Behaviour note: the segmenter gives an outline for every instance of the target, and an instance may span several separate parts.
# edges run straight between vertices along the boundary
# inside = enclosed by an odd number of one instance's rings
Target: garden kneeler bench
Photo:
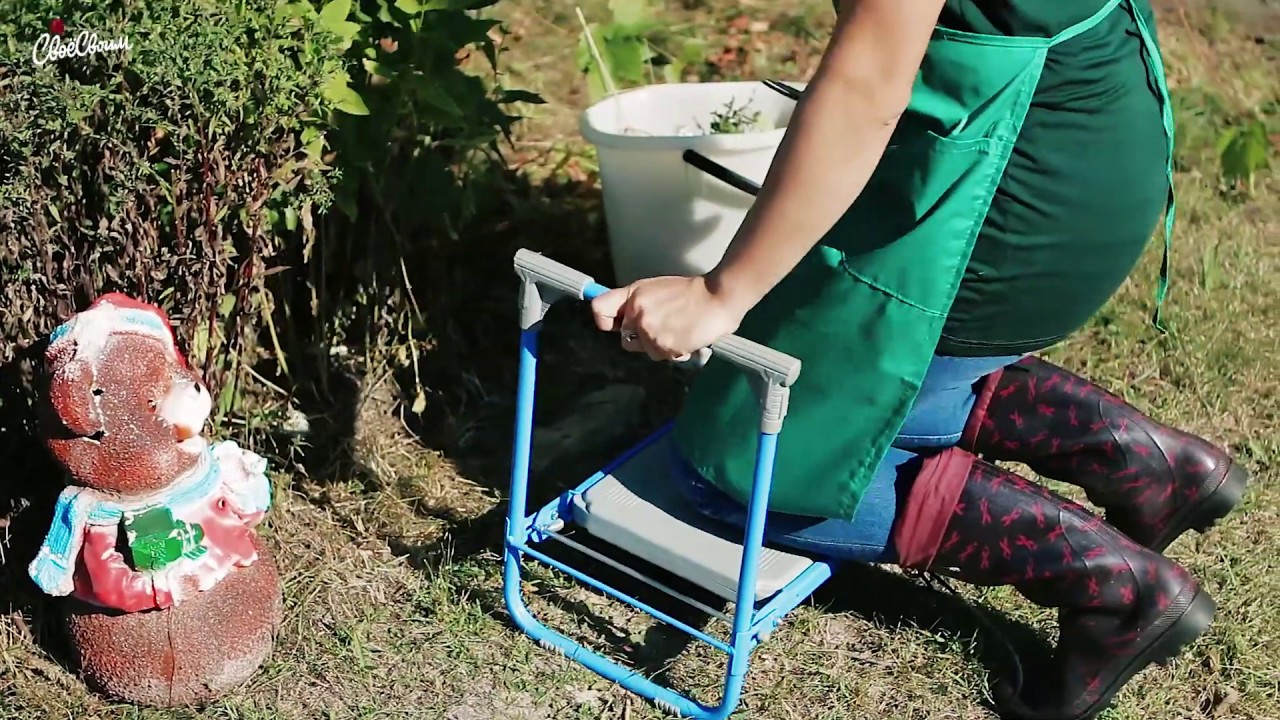
[[[526,513],[539,334],[543,317],[552,304],[562,299],[589,300],[609,290],[586,275],[526,249],[515,255],[515,269],[521,281],[520,306],[521,338],[514,447],[505,541],[503,582],[506,607],[515,624],[543,646],[562,654],[678,716],[715,720],[727,718],[738,705],[751,653],[790,613],[832,575],[831,563],[762,546],[763,535],[776,446],[786,413],[789,390],[802,368],[799,360],[740,337],[727,336],[710,347],[709,352],[751,376],[761,405],[758,451],[745,533],[740,537],[696,513],[676,485],[685,467],[676,461],[669,423],[580,484],[531,514]],[[522,596],[521,567],[527,555],[691,635],[729,655],[721,703],[710,707],[658,684],[545,626],[531,614]],[[535,546],[546,541],[560,542],[732,625],[728,639],[715,638],[546,554]],[[565,536],[564,529],[576,525],[594,537],[688,581],[734,604],[731,617]]]

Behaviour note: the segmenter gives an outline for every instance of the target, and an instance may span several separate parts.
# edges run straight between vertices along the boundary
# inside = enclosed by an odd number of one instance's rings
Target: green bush
[[[327,103],[319,89],[325,75],[341,68],[340,59],[315,49],[317,31],[280,21],[273,2],[258,0],[226,5],[161,1],[148,3],[24,2],[0,21],[8,46],[0,68],[0,224],[0,271],[8,301],[0,310],[0,335],[12,342],[31,342],[101,291],[121,290],[165,305],[195,358],[216,376],[226,369],[215,360],[237,356],[242,332],[257,308],[259,280],[292,237],[279,231],[280,217],[329,205],[333,172],[302,152],[301,135],[322,127]],[[35,65],[30,50],[54,17],[64,18],[67,38],[89,28],[105,38],[127,37],[132,49]]]
[[[354,8],[349,0],[330,0],[315,16],[314,23],[334,34],[345,53],[346,73],[327,78],[322,92],[343,112],[329,138],[350,181],[339,186],[338,202],[349,217],[356,217],[360,191],[372,192],[379,202],[396,207],[398,223],[406,230],[439,229],[441,219],[456,220],[472,215],[475,198],[458,191],[459,173],[464,179],[477,160],[488,161],[516,118],[503,112],[501,105],[518,101],[540,101],[530,92],[494,89],[460,65],[472,51],[487,57],[496,70],[497,50],[491,33],[499,22],[466,12],[495,4],[497,0],[462,0],[420,3],[416,0],[366,2]],[[292,8],[307,8],[302,2]]]
[[[424,237],[455,235],[487,194],[473,182],[477,168],[488,167],[514,117],[501,110],[504,103],[538,100],[528,93],[503,90],[462,69],[459,56],[475,50],[497,61],[492,22],[472,12],[490,1],[416,0],[317,3],[247,0],[235,3],[156,1],[146,3],[22,0],[0,14],[5,50],[0,62],[0,276],[8,302],[0,307],[0,362],[101,292],[119,289],[161,304],[171,313],[181,337],[215,384],[234,385],[234,366],[256,339],[245,332],[267,326],[268,348],[287,369],[272,319],[276,295],[315,296],[321,268],[311,268],[319,241],[336,271],[321,299],[336,307],[357,298],[344,290],[372,292],[383,286],[384,269],[403,266],[406,243],[384,240],[369,222],[394,218],[394,230],[424,248]],[[105,39],[127,36],[132,49],[35,65],[30,50],[55,17],[65,21],[65,38],[89,28]],[[335,200],[345,213],[338,221],[325,214]]]
[[[359,345],[390,332],[403,338],[422,329],[424,296],[440,284],[433,279],[457,245],[466,245],[469,225],[473,218],[491,216],[501,199],[504,167],[498,148],[516,118],[504,110],[510,103],[542,101],[530,92],[502,89],[496,79],[498,22],[478,14],[497,0],[367,0],[353,5],[349,0],[332,0],[313,12],[303,3],[291,4],[303,17],[334,34],[343,53],[346,75],[327,78],[322,92],[341,110],[323,142],[334,153],[343,179],[334,185],[335,203],[342,210],[331,217],[327,230],[298,262],[307,263],[310,275],[307,312],[322,315],[312,323],[289,322],[291,331],[312,333],[302,344],[340,343]],[[494,75],[486,79],[468,68],[478,65],[470,60],[484,60]]]
[[[516,119],[503,106],[538,99],[468,70],[467,54],[497,60],[493,21],[476,16],[491,0],[382,0],[315,2],[276,0],[0,0],[0,297],[0,455],[10,467],[42,462],[30,439],[31,370],[43,335],[101,293],[118,290],[160,304],[170,314],[181,342],[218,392],[217,418],[238,412],[239,382],[249,366],[287,382],[291,358],[355,331],[350,324],[399,323],[414,305],[407,268],[430,266],[437,248],[458,243],[468,221],[491,203],[499,141]],[[68,38],[90,29],[104,41],[125,36],[131,48],[36,64],[31,51],[57,18]],[[0,492],[0,518],[6,514],[6,491],[29,492],[26,483]]]

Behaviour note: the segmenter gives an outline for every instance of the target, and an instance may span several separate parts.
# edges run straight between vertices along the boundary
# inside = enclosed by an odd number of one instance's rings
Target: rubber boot
[[[1138,543],[1160,552],[1189,529],[1205,532],[1239,503],[1247,482],[1248,472],[1221,450],[1201,438],[1156,422],[1113,394],[1061,368],[1037,358],[1027,358],[986,378],[959,446],[989,459],[1023,462],[1040,475],[1082,487],[1091,502],[1105,510],[1106,520]]]
[[[1045,488],[990,464],[956,447],[926,461],[903,507],[894,535],[902,566],[948,575],[972,584],[987,586],[1010,585],[1038,606],[1058,608],[1059,643],[1047,664],[1022,668],[1022,682],[998,681],[993,688],[997,706],[1004,720],[1086,720],[1109,706],[1115,694],[1135,675],[1150,664],[1167,662],[1207,629],[1215,612],[1214,600],[1182,568],[1162,555],[1140,546],[1085,509]]]

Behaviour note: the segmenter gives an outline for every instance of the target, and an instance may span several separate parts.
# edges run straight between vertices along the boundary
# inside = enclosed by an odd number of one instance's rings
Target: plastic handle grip
[[[795,382],[801,372],[801,360],[753,341],[734,335],[727,335],[711,345],[712,354],[729,361],[744,370],[760,374],[784,387],[788,387]]]
[[[788,388],[799,376],[802,364],[799,359],[750,340],[729,334],[709,347],[713,354],[750,373],[762,376],[768,381]],[[522,248],[515,256],[516,271],[523,277],[537,284],[581,300],[589,300],[609,290],[593,281],[591,277],[544,256]]]
[[[523,248],[517,251],[514,261],[516,271],[520,276],[546,288],[566,294],[579,300],[585,299],[586,288],[595,284],[591,277],[535,252]]]

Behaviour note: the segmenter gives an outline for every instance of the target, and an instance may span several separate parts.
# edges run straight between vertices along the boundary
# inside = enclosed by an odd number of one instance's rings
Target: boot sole
[[[1216,603],[1210,595],[1197,586],[1189,600],[1182,599],[1189,593],[1185,590],[1173,601],[1163,617],[1150,632],[1159,633],[1154,640],[1138,653],[1124,666],[1094,703],[1074,720],[1091,720],[1110,705],[1116,693],[1127,684],[1132,677],[1152,664],[1166,666],[1179,656],[1184,648],[1201,636],[1210,625],[1216,614]],[[1180,611],[1177,606],[1186,604]]]
[[[1194,584],[1180,592],[1158,621],[1146,632],[1146,638],[1152,638],[1122,666],[1090,705],[1070,715],[1062,708],[1048,708],[1035,710],[1022,704],[1015,691],[1002,693],[1000,688],[996,688],[997,706],[1003,720],[1092,720],[1111,705],[1116,694],[1137,674],[1152,664],[1167,665],[1187,646],[1205,632],[1216,614],[1216,603],[1209,594]]]
[[[1189,506],[1172,519],[1168,530],[1149,546],[1151,550],[1161,553],[1179,537],[1191,529],[1203,534],[1208,532],[1217,522],[1228,515],[1238,505],[1242,498],[1248,483],[1248,472],[1238,464],[1232,461],[1222,480],[1197,503]]]

